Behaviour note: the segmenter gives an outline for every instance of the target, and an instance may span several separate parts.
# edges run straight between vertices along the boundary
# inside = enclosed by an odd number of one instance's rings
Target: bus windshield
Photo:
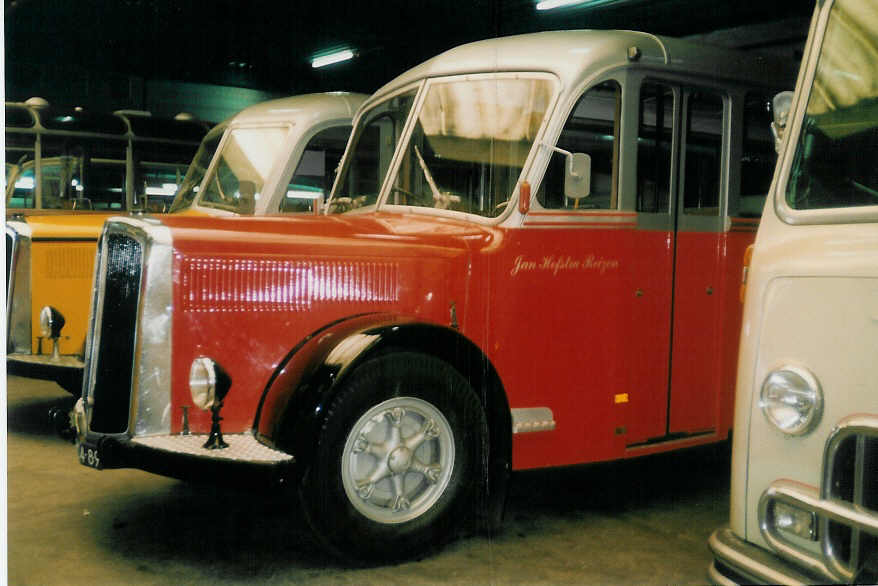
[[[216,152],[223,134],[218,134],[204,140],[191,163],[184,179],[177,192],[169,212],[176,212],[187,209],[192,206],[208,167]]]
[[[506,78],[484,77],[431,84],[417,114],[415,125],[387,200],[388,204],[455,210],[487,217],[499,216],[512,194],[527,157],[548,110],[553,88],[549,79]]]
[[[818,209],[878,205],[878,168],[874,163],[878,154],[878,63],[874,58],[878,45],[874,36],[867,34],[852,34],[849,28],[855,23],[864,30],[875,26],[875,14],[869,4],[847,0],[838,0],[832,8],[812,89],[809,98],[786,195],[788,204],[794,209]]]

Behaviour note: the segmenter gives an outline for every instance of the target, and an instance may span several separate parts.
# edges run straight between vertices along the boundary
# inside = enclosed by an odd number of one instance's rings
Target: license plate
[[[81,464],[97,469],[102,469],[102,461],[97,446],[84,442],[80,442],[78,445],[78,454]]]

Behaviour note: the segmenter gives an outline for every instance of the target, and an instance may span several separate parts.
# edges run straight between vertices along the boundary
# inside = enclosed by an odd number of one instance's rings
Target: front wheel
[[[307,519],[323,543],[341,556],[363,562],[380,562],[407,558],[446,540],[470,514],[483,474],[487,423],[479,399],[461,374],[448,364],[427,355],[397,352],[369,360],[352,373],[332,402],[319,438],[313,463],[302,479],[301,496]]]

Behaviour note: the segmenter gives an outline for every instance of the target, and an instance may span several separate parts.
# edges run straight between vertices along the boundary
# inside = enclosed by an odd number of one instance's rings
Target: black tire
[[[353,371],[331,403],[322,426],[312,463],[301,479],[300,497],[306,518],[320,541],[337,555],[350,562],[379,563],[409,558],[447,541],[472,514],[483,477],[488,434],[485,415],[479,399],[463,376],[447,363],[427,355],[399,351],[369,360]],[[381,479],[369,483],[368,477]]]

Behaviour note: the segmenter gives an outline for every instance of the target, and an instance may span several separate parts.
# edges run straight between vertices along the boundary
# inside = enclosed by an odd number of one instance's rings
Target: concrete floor
[[[10,584],[239,584],[678,584],[705,583],[710,554],[705,543],[711,531],[728,520],[729,459],[721,450],[699,450],[621,463],[515,474],[502,532],[497,537],[464,537],[424,559],[392,566],[363,569],[344,568],[314,546],[294,503],[278,495],[193,485],[135,470],[94,471],[79,465],[73,446],[52,434],[46,414],[50,407],[72,405],[72,398],[54,384],[8,377],[8,575]]]

